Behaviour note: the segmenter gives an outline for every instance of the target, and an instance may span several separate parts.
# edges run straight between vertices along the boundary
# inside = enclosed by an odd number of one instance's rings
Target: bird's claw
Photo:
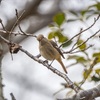
[[[48,63],[48,60],[44,60],[43,63]]]

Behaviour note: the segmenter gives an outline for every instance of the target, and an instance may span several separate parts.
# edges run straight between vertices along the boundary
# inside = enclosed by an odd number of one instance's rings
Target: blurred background
[[[70,37],[74,36],[75,34],[79,32],[80,28],[86,28],[93,23],[94,19],[100,11],[100,0],[2,0],[0,4],[0,18],[1,18],[6,29],[9,31],[11,30],[16,20],[16,16],[15,9],[17,9],[19,13],[19,16],[25,9],[25,12],[21,18],[20,20],[20,24],[23,31],[28,33],[37,35],[40,34],[44,34],[47,38],[49,34],[50,35],[51,31],[52,31],[49,25],[54,21],[53,18],[56,14],[60,12],[64,12],[66,15],[66,22],[61,26],[64,30],[63,32],[65,36]],[[10,93],[13,93],[16,99],[17,100],[54,100],[57,98],[64,98],[71,95],[70,90],[71,89],[64,89],[55,95],[53,94],[57,92],[64,87],[60,84],[65,82],[62,78],[53,73],[45,67],[42,65],[34,61],[22,52],[18,52],[18,54],[13,54],[13,61],[11,58],[8,47],[4,42],[0,40],[2,42],[4,50],[4,57],[2,63],[3,84],[5,85],[4,88],[4,96],[7,100],[11,100]],[[21,35],[16,36],[12,35],[11,37],[14,42],[18,43],[25,49],[34,55],[38,55],[39,53],[38,46],[38,42],[34,37],[20,36]],[[74,65],[74,67],[69,67],[68,70],[68,75],[70,79],[74,82],[79,82],[83,79],[83,75],[82,75],[84,68],[85,67],[81,67],[81,64],[77,65]],[[82,38],[83,40],[87,37],[94,33],[99,29],[100,29],[100,19],[95,26],[90,30],[85,33]],[[100,83],[98,80],[98,82],[90,81],[86,81],[86,82],[82,87],[82,88],[87,89],[93,88],[95,86]],[[63,60],[65,65],[68,66],[74,62],[74,60],[68,61],[66,60],[68,56],[69,55],[65,55],[66,59]],[[55,60],[53,64],[54,67],[63,72],[63,71],[60,66]],[[6,34],[0,33],[3,36],[8,39],[10,35]],[[20,29],[16,26],[13,31],[17,33]],[[98,38],[98,42],[96,41],[95,48],[98,47],[100,41]],[[96,40],[91,40],[88,44],[94,44]],[[66,51],[69,51],[70,46],[63,49]],[[89,57],[91,57],[91,51],[93,54],[93,50],[89,50]],[[2,30],[2,26],[0,24],[0,30]],[[88,13],[87,12],[88,7],[90,9]],[[98,64],[97,68],[100,68]],[[99,100],[100,98],[99,98],[95,100]],[[45,59],[43,58],[41,57],[41,59]]]

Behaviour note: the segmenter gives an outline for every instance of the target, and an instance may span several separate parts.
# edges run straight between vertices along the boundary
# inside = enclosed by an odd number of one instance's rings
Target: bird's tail
[[[64,65],[60,57],[59,59],[56,60],[61,64],[61,65],[63,69],[65,72],[66,73],[68,73],[67,70]]]

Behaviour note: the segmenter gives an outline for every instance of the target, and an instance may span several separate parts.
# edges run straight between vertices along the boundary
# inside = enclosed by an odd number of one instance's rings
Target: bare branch
[[[86,41],[88,41],[100,32],[100,28],[97,32],[94,32],[96,33],[92,35],[79,45],[77,47],[73,48],[70,48],[72,49],[66,52],[64,52],[64,54],[71,53],[75,53],[73,51],[80,47],[81,46],[86,43],[88,42]],[[90,45],[90,47],[91,47],[91,46]],[[87,51],[87,48],[86,49]],[[76,52],[77,51],[75,51],[75,52]]]
[[[7,34],[7,31],[2,22],[2,19],[0,19],[0,23],[4,31],[6,31]]]
[[[67,96],[65,99],[56,99],[59,100],[93,100],[98,97],[100,96],[100,83],[99,85],[91,89],[87,90],[83,90],[76,94],[71,97],[68,98]]]
[[[22,33],[20,33],[21,35],[30,36],[37,37],[35,35],[31,34],[25,33],[22,29],[19,22],[20,19],[24,13],[24,10],[20,16],[19,15],[17,9],[14,11],[16,11],[17,23],[15,24],[17,24],[19,28]]]
[[[9,35],[9,39],[11,42],[11,36],[12,32],[18,23],[21,18],[25,12],[25,9],[17,19],[12,28]],[[14,10],[17,11],[17,9]]]
[[[23,34],[19,32],[14,32],[10,33],[12,32],[8,31],[7,32],[3,30],[0,30],[0,33],[6,34],[10,34],[11,33],[11,34],[16,36],[19,35],[27,36],[36,37],[34,34],[27,33]]]
[[[88,38],[82,43],[72,50],[73,51],[84,44],[93,37],[100,32],[100,28],[97,32],[94,32],[96,33],[92,35]]]
[[[16,10],[16,16],[18,21],[17,24],[19,28],[23,35],[24,33],[26,36],[26,34],[21,28],[20,24],[19,23],[19,19],[21,16],[20,17],[16,8],[15,12]]]
[[[16,100],[13,94],[14,93],[10,93],[10,97],[11,95],[12,100]]]
[[[4,97],[3,92],[3,88],[2,79],[3,81],[2,74],[2,62],[1,64],[3,56],[3,50],[1,42],[0,44],[0,100],[5,100]]]
[[[64,52],[62,53],[68,53],[73,54],[81,52],[84,52],[90,48],[94,46],[95,45],[89,45],[87,48],[76,51],[72,51]]]
[[[93,27],[98,20],[99,20],[100,16],[100,13],[97,18],[94,18],[94,21],[92,25],[91,25],[87,28],[81,31],[77,34],[75,35],[69,40],[63,43],[59,46],[59,48],[65,44],[66,43],[67,43],[72,40],[76,37],[79,36],[79,35]]]
[[[81,34],[79,34],[79,35],[76,42],[74,44],[71,49],[73,49],[77,44],[80,38]],[[80,30],[81,33],[82,29],[82,27]]]

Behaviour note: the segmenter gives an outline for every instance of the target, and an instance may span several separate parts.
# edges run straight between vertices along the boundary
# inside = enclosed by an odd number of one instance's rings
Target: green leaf
[[[59,42],[62,43],[66,41],[67,40],[69,39],[67,37],[62,35],[63,36],[59,36]]]
[[[73,56],[69,56],[68,59],[74,59],[79,63],[84,63],[88,61],[84,58],[84,57],[76,55],[71,55]]]
[[[96,57],[97,59],[95,63],[98,64],[96,63],[100,63],[100,52],[96,52],[98,53],[94,53],[92,56],[92,57]]]
[[[48,36],[48,39],[50,39],[54,38],[54,32],[50,32]]]
[[[84,80],[85,78],[86,80],[89,76],[91,74],[87,72],[90,70],[85,70],[83,73]]]
[[[70,45],[71,45],[72,41],[71,40],[68,42],[63,43],[62,47],[66,47]],[[68,40],[67,38],[66,42]]]
[[[98,10],[100,10],[100,3],[98,1],[98,3],[94,5],[97,9]]]
[[[83,40],[80,40],[77,42],[77,45],[81,45],[81,46],[79,46],[79,48],[80,50],[86,49],[86,44],[84,43],[84,44],[82,44],[84,41]],[[81,44],[82,44],[82,45]]]
[[[51,27],[51,31],[52,30],[48,35],[48,39],[51,39],[55,37],[58,37],[59,34],[61,34],[59,29],[56,27]]]
[[[85,9],[87,10],[83,10],[80,12],[83,17],[87,12],[89,10]]]
[[[69,39],[65,36],[59,31],[54,33],[56,34],[54,36],[58,37],[58,42],[61,43],[65,42],[65,41]]]
[[[55,37],[58,37],[58,42],[62,43],[66,41],[67,39],[68,41],[68,38],[58,31],[53,31],[55,32],[50,32],[48,36],[48,39],[51,39]]]
[[[91,79],[93,79],[91,80],[96,82],[100,81],[100,77],[98,77],[94,75],[94,77],[93,75]]]
[[[91,56],[96,57],[100,57],[100,52],[96,52],[98,53],[95,53]]]
[[[95,57],[97,58],[95,62],[95,65],[99,63],[100,63],[100,57]]]
[[[61,26],[65,20],[65,14],[63,13],[59,13],[57,14],[53,17],[53,21],[59,26]]]
[[[100,68],[98,69],[96,69],[95,71],[99,76],[100,74]]]
[[[82,63],[88,61],[83,57],[79,57],[78,59],[77,57],[77,62],[78,62]]]
[[[97,2],[97,3],[88,7],[89,8],[96,7],[99,12],[100,8],[100,2]]]
[[[68,37],[63,35],[60,31],[53,31],[48,34],[48,39],[53,39],[51,38],[57,37],[58,39],[59,44],[60,43],[64,43],[63,46],[64,47],[70,46],[69,45],[73,42],[71,41],[70,41],[66,43],[63,42],[66,42],[68,39]]]

